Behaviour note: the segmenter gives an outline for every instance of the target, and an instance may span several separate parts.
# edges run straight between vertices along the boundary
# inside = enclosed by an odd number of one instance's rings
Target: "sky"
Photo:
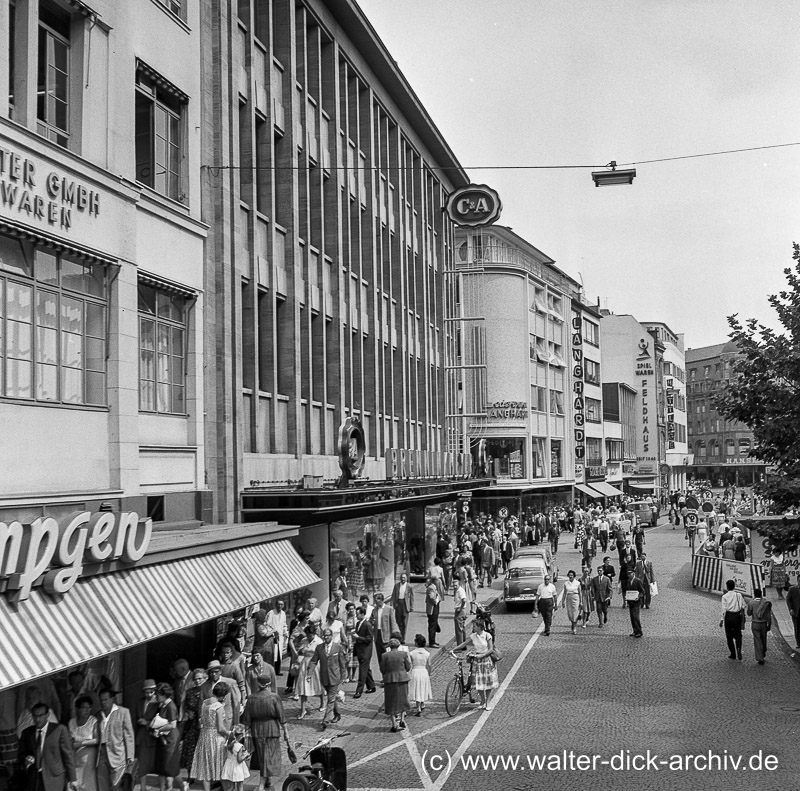
[[[800,241],[800,145],[647,164],[649,160],[800,142],[800,6],[793,0],[759,3],[727,0],[360,0],[359,4],[473,182],[486,183],[499,191],[504,207],[499,221],[555,260],[557,266],[584,285],[588,298],[617,314],[631,314],[641,321],[661,321],[683,336],[688,349],[727,341],[729,314],[779,326],[766,297],[786,287],[784,269],[792,266],[793,241]],[[637,164],[633,185],[595,188],[590,173],[612,161]],[[590,165],[587,169],[510,169],[522,165]]]

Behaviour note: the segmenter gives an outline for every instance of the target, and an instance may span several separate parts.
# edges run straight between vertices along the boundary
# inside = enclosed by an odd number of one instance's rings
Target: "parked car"
[[[529,555],[524,555],[511,560],[505,576],[503,597],[507,605],[517,603],[533,602],[537,589],[549,573],[545,561],[541,556]]]
[[[651,526],[656,526],[660,509],[657,504],[651,504],[645,501],[632,502],[627,504],[626,509],[635,515],[637,524],[645,524]]]
[[[555,558],[549,545],[544,544],[529,546],[519,546],[513,558],[532,557],[537,557],[542,558],[548,571],[554,579],[551,581],[556,582],[558,578],[558,568],[555,562]]]

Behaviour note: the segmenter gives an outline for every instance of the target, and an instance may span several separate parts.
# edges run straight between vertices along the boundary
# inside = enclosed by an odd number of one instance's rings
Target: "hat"
[[[221,663],[217,660],[212,660],[207,664],[207,669],[221,669]]]
[[[142,689],[156,688],[156,684],[155,680],[151,679],[147,679],[143,682]]]
[[[267,617],[267,611],[263,609],[258,609],[251,617],[258,622],[264,622]]]
[[[264,674],[260,674],[262,675],[257,676],[256,681],[260,687],[267,687],[271,685],[272,680],[269,675]]]

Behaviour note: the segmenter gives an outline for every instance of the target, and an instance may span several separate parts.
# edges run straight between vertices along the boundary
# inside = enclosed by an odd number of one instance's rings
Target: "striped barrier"
[[[741,562],[705,555],[693,554],[692,559],[692,586],[719,592],[726,592],[725,582],[729,579],[733,579],[736,584],[736,590],[747,596],[752,596],[755,588],[764,589],[763,570],[760,564]]]

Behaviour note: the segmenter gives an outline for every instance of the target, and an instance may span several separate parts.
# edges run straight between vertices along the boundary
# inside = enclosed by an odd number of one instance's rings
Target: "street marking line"
[[[491,701],[493,709],[502,698],[517,673],[543,631],[544,626],[543,619],[527,644],[506,676],[497,691],[492,697]],[[478,720],[452,757],[451,767],[455,767],[463,755],[478,736],[491,715],[492,711],[483,711]],[[431,787],[431,791],[440,791],[449,778],[452,772],[443,772]]]
[[[405,730],[403,742],[407,748],[414,767],[417,772],[424,791],[431,791],[434,787],[432,779],[425,769],[422,758],[415,742],[408,734],[408,729]]]
[[[419,733],[412,734],[407,731],[408,737],[404,736],[404,741],[395,742],[367,756],[361,758],[354,762],[348,764],[351,769],[366,763],[377,757],[381,756],[398,748],[404,746],[406,737],[410,740],[416,740],[450,726],[476,713],[479,709],[473,709]]]

